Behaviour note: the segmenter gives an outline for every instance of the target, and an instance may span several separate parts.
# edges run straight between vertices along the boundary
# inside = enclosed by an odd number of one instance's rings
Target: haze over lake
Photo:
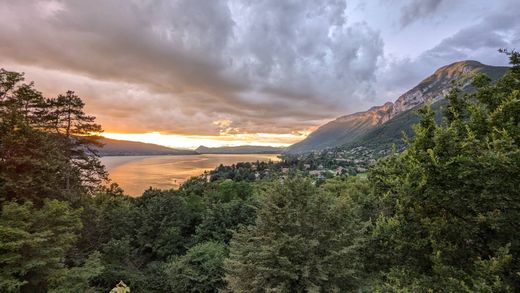
[[[139,196],[147,189],[151,186],[155,188],[166,189],[176,188],[186,180],[193,176],[197,176],[201,174],[205,171],[212,170],[221,164],[226,165],[235,164],[239,162],[274,161],[279,161],[278,154],[206,154],[202,155],[159,156],[110,156],[101,158],[102,163],[105,165],[113,182],[118,183],[124,190],[126,194],[133,196]]]

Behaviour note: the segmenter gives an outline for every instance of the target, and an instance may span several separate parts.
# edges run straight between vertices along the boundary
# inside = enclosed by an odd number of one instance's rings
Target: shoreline
[[[261,152],[247,153],[230,153],[221,152],[217,153],[206,153],[184,154],[133,154],[122,154],[100,155],[99,157],[103,158],[104,157],[128,157],[147,156],[145,157],[152,156],[188,156],[209,155],[260,155],[282,155],[282,153],[271,153],[267,152],[265,153]]]

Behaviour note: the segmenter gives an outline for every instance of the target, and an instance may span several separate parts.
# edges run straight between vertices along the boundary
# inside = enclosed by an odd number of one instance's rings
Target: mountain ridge
[[[280,147],[246,145],[230,147],[217,147],[213,148],[201,146],[194,150],[188,149],[177,149],[150,143],[139,142],[113,139],[102,137],[99,142],[104,145],[101,147],[97,147],[96,150],[100,156],[132,156],[165,155],[188,155],[211,154],[279,154],[286,148]]]
[[[281,147],[263,146],[247,145],[239,146],[217,147],[208,147],[200,145],[195,151],[200,154],[278,154],[282,152],[285,148]]]
[[[155,144],[123,140],[119,140],[102,137],[99,142],[103,144],[103,147],[96,148],[97,152],[102,156],[121,156],[144,155],[195,155],[199,154],[192,150],[171,148]]]
[[[354,144],[372,131],[394,119],[426,103],[436,104],[444,98],[450,90],[453,81],[459,82],[462,90],[469,90],[472,78],[478,73],[485,73],[494,81],[503,75],[509,67],[485,65],[475,60],[465,60],[456,62],[440,67],[432,74],[421,81],[415,86],[401,95],[393,102],[387,102],[382,105],[372,107],[366,111],[341,116],[321,126],[303,140],[288,147],[285,153],[304,153],[349,144]],[[406,117],[405,121],[415,121],[410,117]],[[412,126],[404,124],[402,128]],[[400,130],[395,126],[394,132]]]

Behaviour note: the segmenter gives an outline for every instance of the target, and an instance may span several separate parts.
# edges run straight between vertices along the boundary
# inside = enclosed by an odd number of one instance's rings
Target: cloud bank
[[[404,57],[394,57],[386,56],[379,65],[376,75],[378,80],[376,87],[377,96],[389,99],[395,98],[418,83],[422,79],[426,77],[439,67],[462,60],[474,60],[491,65],[508,65],[508,59],[504,55],[497,52],[499,48],[520,49],[520,23],[516,12],[517,4],[513,1],[502,1],[502,6],[494,11],[490,9],[489,13],[441,40],[437,45],[421,53],[416,58]],[[427,5],[427,1],[422,4]]]
[[[284,133],[310,127],[322,120],[349,110],[352,104],[361,103],[371,91],[371,86],[375,79],[376,63],[383,53],[383,43],[378,33],[363,23],[346,24],[346,1],[289,1],[283,4],[279,1],[213,1],[191,0],[169,1],[11,1],[1,5],[0,16],[6,25],[0,26],[0,53],[3,63],[22,65],[31,74],[30,78],[48,81],[48,68],[66,75],[67,85],[73,86],[107,126],[116,131],[159,131],[177,133],[218,134],[222,129],[213,122],[225,119],[231,121],[229,126],[243,132],[260,132]]]
[[[500,47],[514,48],[520,44],[520,28],[515,13],[516,3],[512,0],[495,4],[480,0],[459,2],[448,10],[441,0],[380,1],[378,5],[363,5],[344,0],[313,1],[245,0],[120,0],[60,1],[56,0],[16,1],[0,0],[0,66],[10,70],[25,71],[29,80],[35,80],[38,87],[51,96],[71,88],[85,99],[90,112],[94,113],[108,132],[158,132],[169,134],[213,136],[261,133],[298,135],[330,119],[393,99],[442,65],[463,59],[475,59],[489,63],[503,63],[504,58],[495,52]],[[404,32],[417,38],[407,40],[408,44],[421,42],[421,38],[435,38],[429,34],[436,28],[436,21],[442,18],[456,20],[458,15],[465,15],[464,26],[442,32],[442,37],[435,46],[421,52],[407,51],[385,52],[384,42]],[[362,12],[372,17],[361,17]]]

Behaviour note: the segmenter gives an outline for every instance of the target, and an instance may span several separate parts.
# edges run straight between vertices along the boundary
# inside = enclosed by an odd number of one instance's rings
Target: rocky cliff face
[[[288,153],[299,153],[319,150],[331,147],[335,147],[354,142],[361,137],[375,128],[388,122],[397,116],[428,102],[432,104],[444,98],[448,93],[454,81],[458,82],[463,90],[468,89],[473,76],[479,73],[485,73],[493,80],[497,79],[503,75],[508,67],[498,67],[485,65],[479,62],[470,60],[468,61],[462,61],[441,67],[430,76],[423,80],[416,86],[397,98],[394,103],[388,102],[383,105],[373,107],[366,111],[352,114],[340,117],[320,127],[305,139],[291,146],[287,150]],[[397,126],[396,131],[399,130]]]
[[[354,121],[358,120],[362,120],[367,122],[373,125],[377,125],[378,124],[383,123],[390,119],[390,115],[392,112],[393,107],[393,103],[388,102],[381,106],[375,106],[366,111],[362,112],[358,112],[353,114],[342,116],[336,119],[335,122],[340,123],[345,123]]]
[[[461,61],[439,68],[435,73],[424,80],[415,87],[399,97],[395,102],[391,115],[391,118],[403,112],[428,102],[432,104],[438,101],[446,96],[450,89],[452,81],[457,81],[461,83],[462,90],[470,84],[472,76],[482,71],[487,67],[491,67],[476,61]]]

